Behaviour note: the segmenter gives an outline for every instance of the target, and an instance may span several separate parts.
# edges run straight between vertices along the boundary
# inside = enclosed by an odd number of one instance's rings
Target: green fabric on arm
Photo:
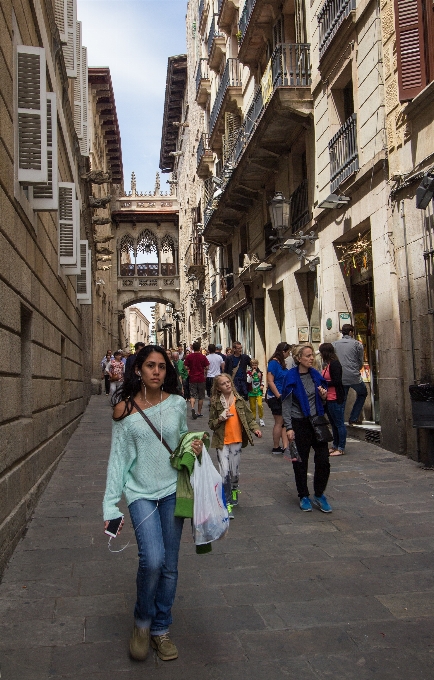
[[[183,435],[180,440],[177,447],[173,452],[171,456],[171,463],[174,468],[178,470],[178,475],[176,491],[176,503],[174,515],[178,517],[189,518],[193,518],[194,494],[190,481],[190,477],[193,471],[196,458],[191,447],[192,442],[197,439],[202,440],[205,436],[204,444],[208,449],[210,444],[209,436],[207,432],[188,432]]]

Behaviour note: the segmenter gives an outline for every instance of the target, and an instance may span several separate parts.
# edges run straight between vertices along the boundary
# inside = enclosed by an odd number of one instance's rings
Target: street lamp
[[[290,221],[290,212],[291,200],[286,200],[281,192],[276,192],[275,196],[271,200],[269,204],[272,227],[278,232],[282,230],[283,232],[289,227]]]

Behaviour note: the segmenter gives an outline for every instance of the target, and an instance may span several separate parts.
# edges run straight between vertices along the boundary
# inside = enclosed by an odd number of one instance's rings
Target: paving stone
[[[331,649],[336,653],[342,653],[355,652],[355,643],[345,629],[340,627],[320,628],[314,628],[306,630],[263,631],[259,634],[243,633],[238,636],[247,657],[251,660],[259,661],[265,658],[271,658],[277,661],[284,661],[293,657],[302,656],[309,658],[313,655],[322,654],[328,654]]]
[[[386,620],[390,618],[390,613],[386,607],[381,604],[378,599],[368,596],[336,596],[332,598],[326,598],[303,602],[302,608],[298,603],[275,604],[277,613],[285,622],[288,627],[295,629],[304,628],[317,625],[324,625],[343,624],[367,619],[374,620]]]
[[[51,647],[43,647],[35,648],[23,644],[18,653],[16,647],[0,650],[0,675],[3,680],[47,680],[50,672]]]
[[[339,680],[371,680],[376,677],[382,680],[392,680],[408,678],[426,680],[430,677],[430,670],[427,664],[420,660],[408,650],[402,651],[378,650],[377,652],[368,654],[337,656],[331,654],[326,656],[314,656],[310,661],[313,670],[317,672],[321,678],[339,678]]]
[[[406,592],[398,594],[384,595],[377,595],[376,598],[379,601],[397,618],[422,617],[426,616],[433,617],[434,611],[434,590],[425,592]]]
[[[51,620],[47,618],[45,619],[24,620],[17,622],[4,622],[0,623],[0,649],[10,649],[14,643],[21,642],[21,646],[28,648],[39,647],[55,647],[59,648],[69,645],[76,645],[82,642],[83,638],[84,620],[76,618],[60,617],[56,617]]]

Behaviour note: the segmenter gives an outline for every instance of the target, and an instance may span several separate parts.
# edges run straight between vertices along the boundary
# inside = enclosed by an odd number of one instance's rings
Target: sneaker
[[[272,454],[276,455],[280,455],[283,454],[283,448],[279,446],[280,447],[274,448],[272,450]]]
[[[265,427],[265,423],[264,423],[263,419],[259,419],[259,424],[261,427]]]
[[[314,496],[313,501],[313,505],[325,513],[331,513],[332,509],[327,500],[324,494],[320,495],[322,496]]]
[[[233,505],[230,503],[227,504],[228,515],[229,519],[234,519],[234,516],[232,512]]]
[[[312,511],[312,505],[309,497],[307,496],[306,496],[300,499],[300,509],[303,511],[307,512]]]
[[[232,494],[231,503],[232,506],[237,506],[238,504],[238,495],[240,492],[238,488],[232,490]]]
[[[130,639],[129,648],[130,653],[131,657],[138,661],[144,661],[148,655],[149,647],[150,636],[150,632],[149,628],[140,628],[135,625]]]
[[[197,416],[195,409],[192,409],[191,415],[194,420],[195,418],[196,420]]]
[[[157,654],[161,660],[166,661],[176,659],[178,656],[178,651],[174,643],[170,639],[168,633],[157,636],[151,636],[151,644],[153,648],[157,651]]]
[[[196,418],[202,418],[203,416],[203,414],[202,413],[198,414],[200,413],[196,414]]]

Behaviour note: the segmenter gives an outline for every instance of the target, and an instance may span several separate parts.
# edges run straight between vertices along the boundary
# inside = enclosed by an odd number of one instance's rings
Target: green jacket
[[[176,494],[176,503],[174,515],[178,517],[193,518],[194,493],[190,481],[190,477],[193,471],[196,457],[192,451],[191,446],[192,441],[196,439],[202,439],[206,435],[204,442],[205,446],[209,449],[209,437],[207,432],[187,432],[181,438],[176,449],[171,453],[171,466],[178,470],[178,476]]]
[[[188,373],[187,369],[185,366],[183,361],[179,359],[179,360],[175,362],[177,365],[178,372],[182,380],[186,380],[187,379],[189,374]]]
[[[250,409],[248,404],[241,396],[236,397],[235,406],[242,425],[242,448],[246,447],[250,441],[251,446],[254,445],[252,433],[260,429]],[[223,448],[224,444],[225,421],[219,422],[219,418],[225,409],[219,400],[216,404],[212,403],[210,408],[209,425],[210,429],[213,430],[213,435],[211,445],[219,449]]]

